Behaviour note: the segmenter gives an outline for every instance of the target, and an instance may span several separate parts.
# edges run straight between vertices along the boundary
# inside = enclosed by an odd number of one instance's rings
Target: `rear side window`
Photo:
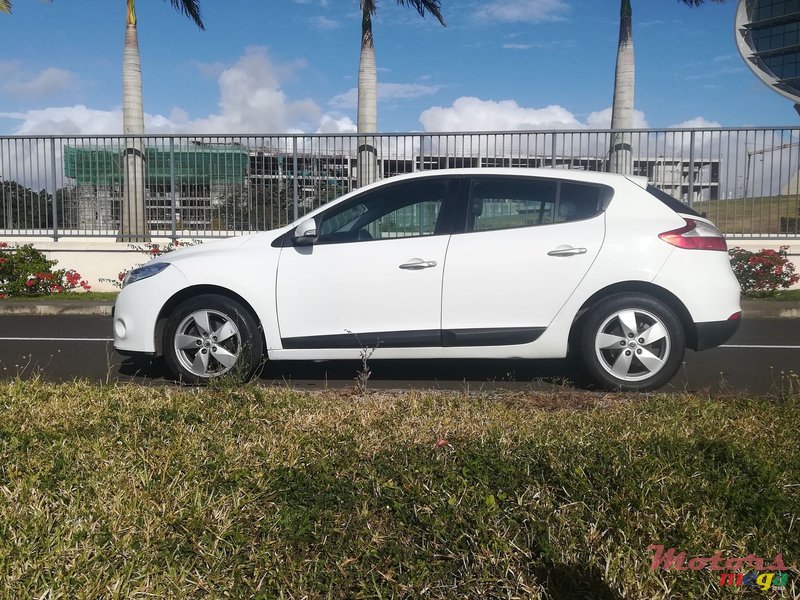
[[[515,228],[567,222],[589,218],[599,214],[603,209],[604,200],[610,192],[609,187],[565,181],[542,179],[526,179],[514,177],[497,178],[488,177],[473,179],[469,197],[468,231],[484,231]]]
[[[702,217],[702,215],[684,203],[655,187],[649,184],[646,189],[648,193],[657,198],[661,202],[677,213],[681,214],[685,214]]]

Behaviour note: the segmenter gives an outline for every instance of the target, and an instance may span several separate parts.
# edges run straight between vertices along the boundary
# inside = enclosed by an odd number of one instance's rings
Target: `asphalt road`
[[[172,385],[159,362],[123,357],[114,352],[110,339],[111,317],[87,316],[0,316],[0,377],[30,377],[36,374],[50,381],[66,381],[81,377],[96,381],[134,381],[143,383]],[[711,392],[730,391],[747,391],[759,394],[778,392],[789,385],[788,372],[800,373],[800,319],[761,318],[745,320],[736,335],[723,347],[698,353],[687,351],[684,366],[665,390]],[[549,388],[562,385],[571,375],[571,365],[565,361],[370,361],[372,389],[425,388],[460,390],[467,388],[474,390]],[[297,363],[293,362],[269,363],[260,380],[265,385],[290,385],[304,389],[351,386],[361,364],[354,362]]]

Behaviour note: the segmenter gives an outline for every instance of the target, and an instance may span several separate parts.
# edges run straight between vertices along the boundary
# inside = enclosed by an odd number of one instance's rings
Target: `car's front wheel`
[[[642,294],[622,294],[609,297],[596,305],[588,314],[580,325],[580,356],[586,373],[594,383],[602,388],[642,391],[652,390],[661,387],[671,380],[680,367],[683,359],[686,344],[684,331],[679,319],[668,305],[658,299]]]
[[[249,380],[262,359],[263,345],[257,322],[241,304],[230,298],[215,294],[203,294],[181,303],[170,316],[165,330],[163,351],[167,366],[178,380],[191,384],[206,383],[211,379],[225,375],[241,380]]]

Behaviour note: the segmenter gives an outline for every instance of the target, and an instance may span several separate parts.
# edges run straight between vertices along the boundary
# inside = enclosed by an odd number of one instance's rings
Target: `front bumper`
[[[114,309],[113,323],[114,347],[121,354],[127,353],[154,354],[157,350],[155,346],[155,331],[160,311],[168,299],[187,285],[186,278],[174,264],[168,268],[149,278],[130,284],[124,288],[118,297]]]
[[[722,321],[695,323],[696,333],[696,337],[693,349],[699,351],[704,350],[722,345],[732,337],[738,329],[741,322],[741,317]]]

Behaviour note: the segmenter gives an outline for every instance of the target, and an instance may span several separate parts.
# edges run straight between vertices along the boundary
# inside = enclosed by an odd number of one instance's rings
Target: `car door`
[[[468,213],[464,232],[454,234],[450,241],[444,278],[442,318],[443,342],[444,346],[467,346],[512,345],[532,342],[544,331],[586,274],[602,245],[605,229],[603,210],[610,197],[611,188],[557,179],[508,176],[487,176],[472,178],[466,209]]]
[[[440,346],[442,276],[450,229],[451,201],[447,198],[456,184],[446,177],[428,177],[386,184],[333,207],[316,217],[318,240],[311,246],[290,246],[282,248],[277,273],[277,303],[280,334],[284,349],[382,348]]]

